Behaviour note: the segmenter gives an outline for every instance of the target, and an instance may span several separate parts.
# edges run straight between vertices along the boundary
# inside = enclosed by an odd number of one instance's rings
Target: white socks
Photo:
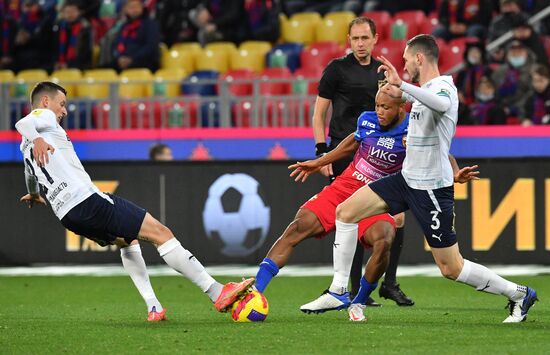
[[[333,258],[334,274],[332,283],[329,289],[329,291],[339,294],[347,292],[348,288],[349,278],[354,255],[357,244],[358,225],[355,223],[346,223],[336,220],[336,232],[333,247]]]
[[[526,293],[526,287],[518,285],[503,278],[484,266],[464,259],[464,266],[456,281],[467,284],[477,289],[476,290],[505,296],[514,301],[517,301],[524,297]]]
[[[156,307],[156,311],[160,312],[163,308],[156,296],[150,282],[144,259],[143,260],[141,249],[139,243],[120,249],[122,263],[125,269],[130,276],[134,284],[147,305],[148,311],[152,311],[152,307]]]
[[[189,251],[182,247],[180,243],[176,238],[172,238],[157,248],[160,255],[169,266],[186,277],[203,291],[208,294],[211,299],[216,300],[221,290],[221,285],[208,274],[203,266]]]

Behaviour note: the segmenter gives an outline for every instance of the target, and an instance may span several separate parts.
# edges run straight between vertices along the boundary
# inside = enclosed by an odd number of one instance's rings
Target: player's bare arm
[[[321,170],[324,167],[355,152],[359,146],[359,142],[354,139],[354,132],[340,142],[337,147],[328,153],[316,159],[303,162],[298,162],[288,167],[289,170],[293,170],[290,175],[291,177],[295,177],[295,181],[305,182],[310,175]]]
[[[326,115],[331,104],[331,100],[317,96],[314,108],[313,119],[313,123],[312,123],[315,142],[317,151],[317,147],[321,146],[326,150],[320,153],[324,153],[327,149],[326,142]],[[321,172],[324,176],[329,176],[333,175],[332,166],[330,163],[329,165],[322,167]]]
[[[449,154],[449,160],[451,164],[453,170],[454,178],[454,182],[461,183],[465,183],[472,180],[479,180],[479,171],[476,170],[480,167],[478,165],[463,167],[465,168],[460,169],[456,160],[453,155]]]

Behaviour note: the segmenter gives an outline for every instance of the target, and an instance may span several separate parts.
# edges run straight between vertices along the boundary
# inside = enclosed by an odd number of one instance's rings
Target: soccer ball
[[[259,183],[251,176],[241,173],[235,174],[225,174],[220,177],[210,186],[203,212],[203,222],[207,236],[211,241],[220,245],[221,252],[227,256],[238,257],[249,255],[258,249],[266,239],[270,223],[270,208],[266,206],[258,192]]]
[[[269,307],[266,297],[258,291],[254,290],[249,293],[242,299],[235,302],[232,306],[231,312],[232,318],[235,322],[261,322],[265,320],[267,316]]]

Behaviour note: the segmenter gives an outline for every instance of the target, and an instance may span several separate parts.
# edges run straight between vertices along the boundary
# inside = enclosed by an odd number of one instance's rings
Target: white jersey
[[[454,182],[454,174],[448,157],[452,139],[455,133],[458,116],[458,98],[457,91],[451,76],[439,76],[426,83],[420,88],[411,88],[410,84],[401,87],[408,95],[407,99],[414,98],[410,114],[406,148],[406,155],[402,169],[402,174],[408,185],[412,188],[423,190],[429,190],[452,186]],[[429,96],[437,95],[437,99],[450,100],[450,104],[443,113],[426,105],[427,100],[420,101],[421,93],[428,91]]]
[[[38,167],[32,153],[34,144],[24,136],[20,147],[27,171],[36,176],[45,193],[53,211],[59,219],[63,218],[67,212],[94,193],[98,193],[109,200],[106,195],[102,194],[92,182],[90,177],[84,169],[74,150],[73,145],[63,128],[59,125],[53,112],[47,109],[36,109],[17,123],[24,125],[32,123],[37,132],[43,137],[46,142],[55,148],[55,152],[49,155],[49,163],[43,168]]]

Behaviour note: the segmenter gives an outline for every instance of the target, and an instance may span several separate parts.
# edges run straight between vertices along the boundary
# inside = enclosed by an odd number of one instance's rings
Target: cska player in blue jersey
[[[404,138],[407,132],[408,118],[404,105],[400,99],[395,99],[380,91],[376,97],[376,112],[370,111],[365,112],[359,117],[356,132],[351,134],[332,151],[317,159],[292,165],[288,168],[295,170],[290,174],[298,181],[305,181],[310,174],[317,172],[324,166],[356,151],[353,161],[344,172],[334,182],[301,206],[294,219],[272,247],[260,265],[256,278],[256,288],[263,292],[271,280],[287,262],[295,246],[307,238],[324,236],[335,228],[337,222],[335,216],[336,207],[368,183],[400,170],[405,156]],[[352,304],[364,305],[370,294],[377,286],[378,281],[385,271],[389,261],[389,253],[395,234],[395,228],[403,223],[402,214],[395,217],[385,213],[359,221],[358,238],[363,246],[373,249],[364,275],[361,281],[361,290],[351,303],[346,289],[330,290],[325,291],[327,303],[318,308],[311,308],[308,303],[300,308],[307,313],[319,313],[331,310],[348,308]],[[465,168],[459,172],[456,166],[458,180],[467,181],[473,168]],[[353,257],[354,250],[348,257]],[[338,241],[333,245],[337,247]]]

